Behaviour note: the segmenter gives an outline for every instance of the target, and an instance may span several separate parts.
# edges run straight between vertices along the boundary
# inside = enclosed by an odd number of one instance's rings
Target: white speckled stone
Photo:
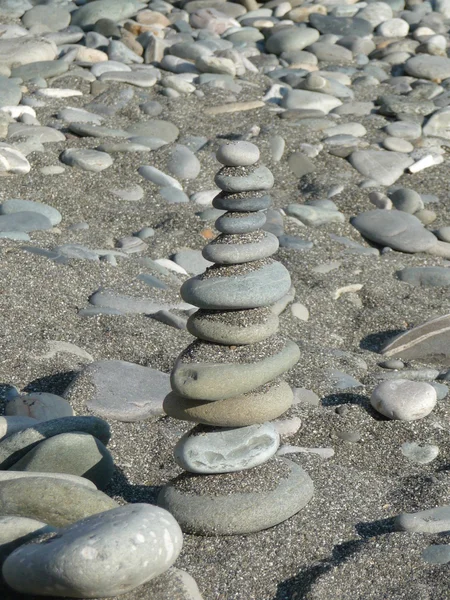
[[[436,390],[429,383],[399,379],[385,381],[379,384],[374,390],[370,400],[371,404],[378,412],[391,419],[407,421],[418,420],[428,415],[433,409],[437,401],[437,397]]]
[[[129,504],[81,520],[62,530],[58,536],[41,543],[31,543],[16,550],[6,560],[3,567],[3,575],[8,585],[17,592],[27,594],[88,598],[113,597],[127,592],[165,572],[175,561],[181,550],[183,538],[179,525],[166,510],[147,504]]]

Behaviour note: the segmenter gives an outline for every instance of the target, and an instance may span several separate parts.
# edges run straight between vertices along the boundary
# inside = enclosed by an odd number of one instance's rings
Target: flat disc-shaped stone
[[[266,222],[266,216],[264,212],[240,212],[236,213],[232,212],[227,212],[216,220],[215,225],[216,229],[221,232],[227,234],[241,234],[251,232],[263,227]]]
[[[302,509],[312,498],[314,491],[313,482],[306,472],[297,464],[282,458],[275,458],[263,465],[250,470],[238,473],[204,476],[185,473],[163,488],[158,498],[158,504],[169,511],[176,519],[184,532],[203,535],[231,535],[252,533],[272,527],[286,520]]]
[[[214,208],[224,210],[235,212],[255,212],[267,209],[271,204],[271,197],[263,192],[251,191],[249,192],[231,193],[221,192],[214,198],[212,203]]]
[[[257,308],[237,311],[209,311],[200,309],[190,316],[187,323],[187,329],[195,337],[215,343],[231,345],[252,344],[263,340],[277,332],[279,325],[279,318],[268,308]]]
[[[186,398],[214,401],[232,397],[249,392],[274,379],[294,366],[300,357],[300,350],[294,342],[287,340],[285,344],[276,335],[257,344],[233,347],[221,346],[198,340],[189,346],[179,357],[171,374],[171,380],[172,390]],[[272,346],[276,347],[273,351],[269,350]],[[261,355],[266,357],[259,359]]]
[[[250,167],[224,167],[215,175],[215,184],[222,190],[228,192],[237,192],[259,190],[268,190],[272,188],[274,184],[274,179],[273,175],[269,169],[263,165],[255,165]]]
[[[267,258],[277,252],[279,245],[278,238],[274,235],[268,232],[259,231],[252,233],[236,235],[220,235],[212,242],[204,247],[202,253],[205,259],[218,264],[238,264]]]
[[[167,415],[176,419],[213,426],[228,427],[239,427],[261,423],[277,418],[292,406],[293,394],[291,388],[285,381],[272,383],[250,393],[214,402],[189,399],[172,392],[166,396],[163,407]]]
[[[183,300],[200,308],[222,310],[254,308],[274,304],[289,291],[291,284],[289,272],[281,263],[267,259],[248,264],[208,268],[204,274],[190,279],[183,284],[180,291]]]

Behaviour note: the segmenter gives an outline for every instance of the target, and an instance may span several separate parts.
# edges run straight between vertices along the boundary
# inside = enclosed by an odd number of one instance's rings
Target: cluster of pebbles
[[[208,535],[252,533],[276,525],[301,510],[313,496],[313,483],[301,467],[285,459],[275,457],[280,437],[275,427],[268,422],[284,413],[292,405],[293,395],[288,384],[280,380],[280,376],[296,364],[300,355],[298,345],[278,335],[279,320],[272,308],[291,288],[291,280],[288,271],[281,263],[270,258],[279,248],[276,236],[261,229],[266,220],[264,212],[272,203],[268,192],[275,182],[271,171],[259,163],[260,153],[258,147],[250,142],[239,141],[220,146],[215,157],[223,166],[214,179],[221,191],[213,200],[213,207],[227,211],[215,222],[220,235],[203,248],[203,257],[214,263],[203,274],[187,280],[181,288],[182,299],[200,308],[189,317],[187,328],[197,339],[184,350],[178,358],[171,374],[172,391],[164,401],[165,412],[170,416],[199,424],[180,439],[174,451],[176,461],[186,471],[162,490],[157,502],[173,514],[185,532]]]

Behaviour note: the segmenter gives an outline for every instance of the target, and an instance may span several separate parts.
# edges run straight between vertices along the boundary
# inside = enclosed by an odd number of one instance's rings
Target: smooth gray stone
[[[450,286],[450,269],[445,267],[408,267],[401,270],[396,273],[398,279],[411,285],[418,287],[446,287]]]
[[[450,560],[450,544],[443,544],[441,545],[431,545],[426,548],[422,553],[422,559],[426,562],[433,565],[440,565],[447,564]]]
[[[21,546],[31,541],[35,538],[41,535],[56,532],[57,529],[43,522],[23,517],[13,516],[2,516],[0,519],[0,567],[2,567],[5,560],[12,552]]]
[[[152,275],[143,273],[137,276],[137,279],[144,282],[144,283],[150,287],[160,289],[168,289],[169,287],[167,284],[156,277]]]
[[[105,360],[88,364],[78,373],[74,380],[64,393],[64,397],[73,403],[83,403],[91,411],[106,418],[126,422],[132,422],[144,420],[164,414],[162,404],[164,398],[170,391],[169,375],[158,370],[128,362],[115,360]]]
[[[78,122],[74,122],[69,124],[69,130],[79,136],[84,137],[92,137],[96,138],[111,137],[128,138],[129,136],[128,132],[120,129],[115,129],[100,125],[96,125],[84,122],[82,123]]]
[[[314,246],[313,242],[304,240],[297,236],[284,234],[278,237],[280,248],[283,248],[295,250],[310,250]]]
[[[10,515],[30,518],[42,521],[53,527],[64,527],[90,515],[109,510],[117,507],[117,503],[102,492],[71,482],[56,478],[49,478],[40,476],[15,479],[0,482],[0,516],[6,516]]]
[[[198,275],[204,272],[208,267],[212,266],[212,262],[203,257],[201,250],[184,249],[178,251],[173,255],[172,260],[177,264],[185,269],[189,274]]]
[[[401,153],[382,150],[378,151],[374,150],[357,150],[351,154],[349,160],[352,165],[361,175],[374,180],[380,184],[388,186],[394,184],[397,180],[414,161],[410,156]]]
[[[301,152],[295,152],[290,154],[287,161],[292,173],[298,177],[301,177],[309,173],[314,172],[315,166],[313,162],[305,155]]]
[[[90,123],[96,125],[100,125],[103,119],[103,117],[91,112],[82,109],[70,107],[66,107],[61,110],[57,113],[57,118],[65,121],[71,123]]]
[[[286,27],[271,34],[266,42],[265,47],[267,53],[279,55],[284,52],[288,52],[302,50],[318,40],[320,35],[317,29],[310,28],[290,27]]]
[[[7,399],[5,407],[5,415],[9,416],[30,417],[39,421],[45,421],[58,418],[70,416],[75,416],[72,407],[61,397],[54,394],[43,392],[32,392],[29,394],[18,394],[13,397]]]
[[[183,300],[200,308],[225,310],[230,309],[238,309],[253,308],[273,304],[287,293],[291,285],[290,275],[286,268],[279,262],[273,261],[253,270],[240,274],[232,275],[235,271],[234,267],[222,267],[220,271],[228,273],[217,277],[211,276],[215,271],[211,269],[208,277],[198,276],[183,283],[180,292]]]
[[[113,116],[118,112],[125,108],[130,103],[134,96],[134,90],[130,87],[124,89],[118,90],[114,87],[109,89],[95,97],[93,101],[83,107],[83,108],[104,116]]]
[[[449,388],[445,385],[444,384],[433,381],[428,383],[434,387],[435,391],[436,389],[437,399],[438,401],[443,399],[447,396],[449,392]]]
[[[363,387],[362,383],[353,377],[346,373],[335,369],[328,369],[324,373],[329,380],[334,389],[339,390],[349,389]]]
[[[68,259],[89,260],[98,261],[99,257],[97,252],[91,250],[80,244],[64,244],[64,245],[55,247],[54,251],[59,255],[57,256],[62,256]]]
[[[309,23],[322,34],[333,34],[341,36],[354,36],[363,37],[372,33],[373,27],[371,23],[363,18],[355,17],[350,18],[346,17],[336,17],[330,14],[326,15],[315,13],[310,13]]]
[[[71,15],[67,7],[53,3],[47,5],[43,4],[35,6],[24,14],[22,18],[22,22],[25,27],[29,29],[37,25],[44,25],[47,31],[56,32],[65,28],[69,25],[71,19]]]
[[[329,63],[350,64],[353,62],[353,55],[351,51],[344,47],[333,43],[319,41],[310,45],[308,49],[311,52],[321,61],[325,61]]]
[[[437,238],[429,231],[424,228],[422,223],[415,216],[399,211],[383,210],[378,209],[362,213],[351,220],[352,225],[366,238],[371,241],[383,246],[387,246],[395,250],[410,253],[425,251],[437,244]]]
[[[299,347],[293,342],[288,340],[280,351],[254,363],[243,363],[183,362],[183,352],[178,358],[171,374],[171,385],[174,392],[189,399],[215,401],[234,397],[251,391],[274,379],[294,366],[300,357]],[[207,342],[196,341],[196,345],[207,344]]]
[[[280,107],[290,110],[302,109],[300,110],[309,109],[320,110],[322,113],[327,114],[341,105],[342,101],[332,95],[306,90],[292,89],[288,89],[286,93],[282,98],[280,102]],[[323,129],[330,127],[332,123],[325,121]]]
[[[113,160],[109,154],[92,149],[76,148],[69,148],[71,149],[64,150],[60,157],[62,162],[70,166],[75,166],[80,168],[83,170],[93,172],[99,172],[104,170],[113,164]]]
[[[187,323],[187,329],[195,337],[215,343],[231,345],[252,344],[264,340],[277,332],[279,327],[279,318],[268,309],[260,309],[240,311],[207,311],[200,309],[190,316]]]
[[[86,30],[92,30],[99,19],[106,18],[115,21],[119,21],[124,20],[132,16],[139,10],[146,6],[138,0],[94,0],[76,10],[72,15],[71,26],[76,25]]]
[[[431,413],[436,404],[437,398],[435,389],[427,383],[407,380],[398,378],[393,381],[384,381],[376,386],[372,393],[370,400],[371,405],[376,411],[390,419],[394,419],[404,421],[413,421],[421,419]],[[401,375],[405,377],[404,370]]]
[[[411,442],[402,444],[401,449],[403,455],[413,462],[419,464],[427,464],[431,462],[438,456],[439,452],[439,448],[434,445],[423,445],[421,446],[415,442]]]
[[[256,260],[267,258],[277,252],[279,245],[277,237],[270,233],[264,231],[264,237],[259,241],[245,243],[242,235],[233,235],[221,234],[213,241],[204,247],[202,253],[205,259],[214,263],[227,265],[244,263]],[[235,239],[235,243],[231,242]]]
[[[112,39],[109,43],[107,50],[109,60],[120,62],[126,64],[140,64],[144,62],[143,57],[134,52],[134,51],[121,41]],[[122,74],[126,74],[127,72],[120,71],[119,70],[115,72],[117,75]],[[103,78],[104,77],[100,76],[99,78],[102,82]],[[130,74],[138,74],[136,73],[132,73],[128,72]],[[103,75],[107,75],[106,71]]]
[[[32,8],[32,4],[27,0],[0,0],[0,15],[3,16],[14,17],[19,18],[28,10]]]
[[[185,146],[181,145],[176,145],[169,158],[167,167],[170,173],[179,179],[190,179],[192,180],[198,177],[201,167],[199,160],[191,150]]]
[[[96,490],[95,484],[88,479],[74,475],[62,473],[36,472],[17,471],[9,469],[5,471],[0,470],[0,482],[26,478],[34,478],[41,477],[47,479],[56,479],[61,480],[91,489]]]
[[[140,108],[144,114],[145,114],[152,117],[156,117],[160,115],[163,111],[163,108],[161,104],[157,101],[150,101],[140,105]]]
[[[214,208],[224,210],[235,212],[257,212],[268,208],[271,204],[271,198],[269,195],[261,193],[247,193],[243,195],[239,194],[229,194],[221,192],[214,198],[212,203]]]
[[[410,330],[400,334],[385,344],[381,352],[384,356],[391,357],[400,357],[406,360],[424,359],[445,366],[450,366],[450,313],[424,322]]]
[[[96,597],[114,597],[130,591],[166,571],[176,560],[181,550],[183,539],[180,527],[170,513],[160,508],[147,504],[129,504],[81,520],[66,528],[57,535],[22,547],[9,556],[3,567],[3,574],[6,582],[15,591],[26,594],[41,594],[44,589],[48,595],[91,598]]]
[[[98,489],[104,489],[112,478],[114,471],[114,463],[111,455],[105,446],[94,437],[85,433],[72,432],[54,436],[38,444],[13,465],[12,470],[28,472],[44,472],[65,473],[87,478],[95,484]]]
[[[122,153],[129,152],[127,153],[138,152],[148,152],[152,149],[147,145],[136,143],[131,139],[126,141],[112,142],[105,142],[96,147],[95,149],[101,152],[104,152],[108,154],[117,153]],[[165,144],[159,144],[158,148]]]
[[[297,387],[293,389],[294,397],[294,404],[302,404],[314,406],[320,406],[320,399],[318,395],[314,392],[306,388],[299,388]]]
[[[0,440],[1,440],[9,436],[30,426],[37,424],[37,420],[28,416],[0,416]],[[10,400],[8,396],[6,396],[5,399],[8,404]],[[18,392],[17,391],[14,387],[14,392]]]
[[[345,216],[340,212],[335,210],[331,210],[317,206],[294,204],[290,204],[286,209],[286,214],[287,214],[296,218],[305,225],[310,226],[318,226],[330,223],[341,223],[345,222]]]
[[[175,328],[182,330],[186,329],[187,317],[177,315],[167,310],[162,310],[149,316],[155,320]]]
[[[423,99],[419,100],[405,96],[386,94],[377,99],[380,104],[379,111],[380,114],[390,116],[396,116],[401,113],[406,115],[410,115],[414,116],[419,115],[428,115],[436,110],[436,107],[433,102]]]
[[[216,154],[216,158],[222,165],[234,167],[243,166],[250,166],[258,162],[260,155],[259,148],[250,142],[242,141],[235,141],[220,146]]]
[[[450,134],[448,130],[450,122],[450,106],[445,106],[445,107],[433,113],[430,117],[426,124],[423,128],[423,135],[426,136],[442,138],[449,140],[450,138]]]
[[[400,374],[395,372],[389,371],[385,371],[378,373],[374,373],[374,378],[378,381],[395,380],[399,379],[399,375],[404,379],[412,381],[424,381],[430,383],[439,376],[439,370],[430,368],[414,369],[410,369],[404,368]]]
[[[112,194],[124,200],[129,201],[137,201],[141,200],[144,196],[144,191],[140,185],[136,184],[132,184],[124,188],[117,188],[110,190]]]
[[[244,169],[239,167],[224,167],[217,173],[214,179],[215,184],[223,191],[231,193],[251,191],[268,190],[272,188],[274,184],[274,179],[272,173],[267,167],[260,165],[261,166],[248,167]]]
[[[10,214],[4,214],[0,215],[0,232],[30,232],[34,231],[47,230],[52,228],[52,222],[45,216],[37,212],[33,212],[29,211],[17,212]]]
[[[331,239],[341,244],[346,248],[345,252],[353,254],[379,256],[380,254],[379,250],[375,248],[363,246],[354,241],[349,238],[342,236],[338,236],[331,233],[330,236]]]
[[[450,77],[450,59],[444,56],[431,56],[427,54],[419,54],[406,61],[404,67],[407,74],[419,79],[436,80],[442,80]]]
[[[178,138],[179,132],[179,128],[169,121],[154,119],[134,123],[126,128],[131,137],[136,136],[146,136],[160,139],[170,143],[174,142]]]
[[[260,531],[276,525],[291,517],[303,508],[313,496],[314,488],[312,480],[300,466],[286,459],[274,458],[273,460],[289,467],[289,473],[286,478],[281,478],[276,488],[268,492],[220,493],[220,487],[215,495],[187,493],[177,488],[177,479],[163,488],[158,498],[158,504],[171,512],[184,532],[205,535],[224,535],[245,534]],[[251,470],[247,473],[249,478],[258,476],[258,470]],[[202,476],[185,474],[179,477],[197,478]],[[220,477],[225,478],[232,477],[225,474]],[[263,469],[264,465],[257,468]]]
[[[194,473],[208,474],[234,472],[253,468],[269,460],[277,452],[280,442],[280,437],[273,424],[269,423],[264,423],[241,428],[219,429],[202,426],[197,426],[180,438],[174,449],[174,457],[178,465],[185,470]]]
[[[9,468],[42,441],[63,433],[76,432],[83,432],[94,436],[106,445],[110,438],[110,429],[108,423],[102,419],[95,417],[66,417],[42,422],[40,422],[33,426],[18,432],[8,437],[0,442],[0,468],[5,470]]]
[[[386,127],[386,133],[391,136],[398,138],[401,138],[405,140],[415,140],[421,137],[422,133],[422,129],[420,125],[416,123],[404,121],[399,121],[390,123]]]
[[[420,195],[414,190],[406,188],[399,188],[389,195],[392,202],[396,209],[411,214],[413,214],[424,207],[424,205]]]
[[[99,78],[100,81],[107,81],[125,83],[143,88],[149,88],[154,86],[158,79],[156,70],[152,69],[148,69],[148,71],[133,71],[129,72],[123,71],[112,71],[103,73]]]
[[[156,150],[168,144],[166,141],[156,137],[142,136],[134,136],[129,139],[129,143],[137,146],[141,146],[145,147],[149,150]]]
[[[450,506],[439,506],[434,508],[413,513],[403,513],[397,516],[395,520],[395,526],[400,530],[412,532],[421,532],[434,534],[443,532],[450,531]]]
[[[167,188],[173,187],[177,189],[182,191],[182,186],[177,180],[156,168],[150,165],[144,165],[139,168],[138,171],[141,176],[150,181],[154,184],[162,188]]]
[[[11,80],[4,76],[0,76],[0,107],[5,106],[15,106],[19,104],[21,100],[22,96],[22,92],[19,85],[14,81]]]
[[[248,213],[238,213],[228,212],[216,219],[215,228],[222,233],[229,234],[242,234],[251,232],[263,227],[266,222],[266,216],[264,212]]]
[[[7,239],[19,241],[30,241],[30,237],[27,233],[23,232],[0,232],[0,239]]]
[[[182,190],[178,189],[175,187],[168,186],[160,188],[159,193],[166,201],[169,204],[189,203],[189,196]]]
[[[21,36],[17,38],[2,38],[0,41],[0,64],[5,66],[14,67],[31,62],[44,61],[55,59],[58,51],[55,43],[42,37],[30,35],[25,36]]]
[[[89,297],[89,301],[93,306],[110,308],[119,310],[123,314],[151,314],[161,310],[167,309],[172,307],[170,304],[153,302],[149,299],[145,299],[118,294],[101,288]]]
[[[53,226],[58,225],[62,219],[61,213],[56,209],[46,204],[41,203],[28,200],[14,199],[9,199],[0,204],[0,214],[2,215],[13,214],[21,212],[32,212],[41,214],[49,220]]]
[[[33,125],[29,125],[25,123],[11,123],[8,128],[8,139],[21,138],[34,138],[34,141],[38,141],[42,144],[52,142],[65,142],[66,138],[64,134],[56,129],[51,127]]]

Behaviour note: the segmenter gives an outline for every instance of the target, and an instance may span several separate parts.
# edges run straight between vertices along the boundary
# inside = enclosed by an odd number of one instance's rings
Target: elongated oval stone
[[[281,263],[269,260],[263,261],[256,261],[248,265],[243,265],[208,268],[204,274],[190,279],[183,284],[180,292],[183,300],[201,308],[220,310],[254,308],[274,304],[289,291],[291,284],[290,274]]]
[[[173,391],[188,398],[215,401],[239,395],[253,390],[277,377],[295,365],[300,356],[300,351],[297,345],[289,339],[279,350],[278,339],[274,336],[250,347],[238,347],[234,350],[226,346],[222,348],[208,343],[199,341],[192,344],[179,356],[171,375],[171,383]],[[200,362],[194,353],[197,348],[211,356],[208,361]],[[276,344],[276,352],[258,361],[258,357],[262,354],[268,354],[267,348],[271,343]],[[220,362],[213,360],[222,351],[224,355]],[[245,352],[249,352],[248,357],[249,362],[236,362],[247,358]],[[234,362],[231,355],[239,353]],[[190,354],[194,354],[192,360],[196,362],[190,362]]]
[[[268,190],[272,188],[274,184],[274,179],[273,175],[269,169],[263,165],[252,167],[224,167],[215,175],[215,184],[222,190],[228,192],[235,192],[259,190]]]
[[[216,230],[226,234],[242,234],[254,231],[263,227],[266,221],[266,215],[262,212],[256,212],[240,213],[228,212],[217,219],[215,223]]]
[[[205,259],[218,264],[235,264],[244,263],[267,258],[277,252],[279,245],[278,238],[269,232],[256,232],[251,234],[241,235],[220,235],[212,242],[203,248],[202,254]]]
[[[187,329],[194,336],[201,339],[219,344],[235,345],[246,344],[252,344],[264,340],[277,332],[279,327],[279,318],[268,308],[258,308],[238,311],[209,311],[200,309],[190,316],[187,323]]]
[[[222,192],[213,199],[213,207],[218,209],[236,212],[255,212],[269,208],[271,204],[271,197],[263,192],[251,191],[249,192],[244,192],[229,194]]]
[[[277,381],[266,385],[249,393],[213,402],[202,400],[190,399],[173,392],[166,396],[163,407],[167,415],[176,419],[213,426],[226,427],[241,427],[266,422],[278,417],[291,407],[293,400],[293,394],[289,385],[283,381]]]

